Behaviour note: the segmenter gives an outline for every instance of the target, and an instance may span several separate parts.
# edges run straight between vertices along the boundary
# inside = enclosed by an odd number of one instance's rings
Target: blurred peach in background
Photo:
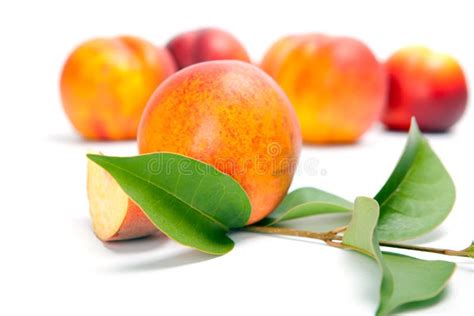
[[[90,40],[82,44],[71,53],[64,66],[61,76],[60,87],[63,106],[68,117],[75,128],[85,139],[102,140],[113,140],[134,139],[142,112],[149,98],[158,85],[171,74],[176,71],[176,66],[168,51],[164,48],[160,48],[141,38],[129,36],[124,36],[113,38],[99,38]]]
[[[466,79],[458,61],[448,54],[439,53],[422,46],[410,46],[401,49],[393,54],[386,63],[386,67],[390,82],[388,105],[382,120],[386,127],[390,129],[408,131],[411,117],[415,116],[421,130],[427,132],[444,132],[454,125],[462,116],[466,108],[468,95]]]

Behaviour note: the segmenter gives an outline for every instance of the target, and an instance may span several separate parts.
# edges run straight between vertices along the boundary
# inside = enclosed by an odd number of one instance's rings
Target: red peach
[[[216,60],[237,60],[250,62],[249,56],[240,42],[231,34],[222,30],[214,28],[206,28],[181,34],[173,38],[167,45],[177,64],[180,69],[200,62]]]
[[[415,117],[421,130],[427,132],[444,132],[454,125],[462,116],[466,108],[468,92],[465,76],[459,63],[452,57],[446,54],[437,53],[425,47],[417,46],[409,46],[398,51],[390,57],[386,63],[386,67],[390,82],[388,105],[382,119],[386,127],[390,129],[408,131],[411,117]]]

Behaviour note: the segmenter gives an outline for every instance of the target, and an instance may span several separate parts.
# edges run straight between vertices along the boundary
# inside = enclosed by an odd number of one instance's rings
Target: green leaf
[[[416,302],[425,301],[438,295],[446,285],[455,268],[455,264],[450,262],[442,261],[428,261],[393,253],[382,253],[379,247],[375,229],[377,225],[379,214],[379,205],[375,200],[363,197],[356,198],[352,219],[343,237],[343,245],[374,258],[382,271],[382,282],[380,292],[380,301],[376,315],[387,315],[400,306],[412,302]]]
[[[414,119],[413,119],[407,144],[403,154],[389,179],[375,197],[380,205],[380,216],[377,228],[379,240],[392,241],[411,239],[422,235],[432,230],[443,222],[453,207],[455,199],[455,189],[453,181],[440,160],[431,148],[426,139],[422,136]]]
[[[337,196],[315,188],[300,188],[288,194],[274,211],[267,217],[258,223],[260,225],[270,226],[282,221],[320,214],[331,213],[350,212],[353,206],[351,202]]]
[[[251,207],[249,200],[244,190],[234,179],[211,166],[190,158],[181,155],[169,153],[156,153],[132,157],[111,157],[89,154],[88,158],[107,170],[115,179],[132,200],[138,204],[150,220],[164,233],[181,244],[195,248],[203,252],[220,255],[230,251],[235,243],[225,234],[232,228],[238,228],[246,225],[250,215]]]

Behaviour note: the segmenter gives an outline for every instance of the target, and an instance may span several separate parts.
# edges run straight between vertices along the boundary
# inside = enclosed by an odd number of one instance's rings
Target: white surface
[[[131,155],[137,151],[134,143],[86,143],[74,134],[62,111],[58,95],[58,75],[63,62],[70,50],[83,40],[97,35],[136,34],[162,44],[177,32],[207,25],[219,26],[236,33],[257,62],[267,47],[280,36],[294,32],[318,31],[356,36],[365,40],[381,59],[405,44],[421,43],[450,52],[459,58],[470,78],[474,81],[473,11],[468,1],[418,2],[369,2],[263,1],[239,2],[180,1],[82,2],[72,4],[65,1],[2,1],[0,7],[0,120],[2,152],[0,168],[1,203],[0,315],[148,315],[226,315],[342,314],[372,315],[377,305],[378,281],[376,266],[363,257],[315,242],[243,233],[233,234],[237,247],[227,255],[215,258],[181,247],[172,241],[156,238],[104,245],[96,239],[91,231],[85,187],[85,152],[91,148],[111,154]],[[390,173],[404,145],[404,134],[388,134],[376,128],[355,146],[305,148],[301,166],[308,160],[317,159],[319,173],[315,176],[307,171],[298,174],[293,186],[312,185],[352,199],[358,195],[373,195]],[[473,239],[472,182],[474,178],[472,142],[474,117],[471,109],[451,135],[429,135],[432,144],[454,178],[458,191],[458,199],[452,214],[440,228],[417,242],[439,247],[462,248]],[[459,266],[448,288],[445,299],[430,308],[409,312],[421,315],[472,315],[473,263],[466,259],[457,259]],[[308,229],[326,229],[333,220],[316,219],[304,224]],[[437,256],[416,254],[421,257],[441,258]]]

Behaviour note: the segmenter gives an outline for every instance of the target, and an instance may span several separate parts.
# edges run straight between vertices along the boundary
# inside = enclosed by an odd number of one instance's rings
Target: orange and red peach
[[[392,55],[386,63],[386,67],[390,83],[388,105],[382,119],[386,127],[390,129],[407,131],[409,129],[411,117],[415,117],[421,130],[427,132],[442,132],[447,130],[455,124],[462,116],[466,108],[468,94],[466,80],[462,68],[456,60],[449,55],[435,52],[425,47],[417,46],[410,46],[401,49]]]
[[[64,109],[68,117],[75,128],[84,138],[98,140],[112,140],[131,139],[135,138],[138,125],[142,112],[151,94],[162,81],[177,69],[172,58],[166,49],[156,47],[152,44],[140,38],[128,36],[114,38],[100,38],[87,41],[74,50],[67,60],[62,71],[60,84],[61,96]]]
[[[156,91],[151,98],[143,114],[138,131],[138,143],[140,153],[148,153],[161,151],[179,153],[213,165],[221,171],[230,175],[241,184],[248,195],[252,206],[251,216],[248,223],[253,223],[265,217],[275,208],[286,194],[293,177],[301,146],[301,136],[297,119],[289,101],[279,86],[266,74],[257,67],[247,63],[236,61],[214,61],[197,64],[183,69],[166,80]]]
[[[386,78],[383,67],[367,46],[355,39],[344,37],[332,37],[318,34],[288,36],[277,41],[267,52],[261,64],[262,69],[274,78],[287,94],[295,109],[300,123],[304,141],[311,143],[345,143],[357,141],[360,137],[380,116],[384,107],[387,87]]]
[[[183,33],[171,39],[167,46],[174,58],[177,64],[180,69],[200,62],[216,60],[237,60],[250,62],[249,56],[241,43],[231,34],[225,31],[215,28],[206,28]]]

